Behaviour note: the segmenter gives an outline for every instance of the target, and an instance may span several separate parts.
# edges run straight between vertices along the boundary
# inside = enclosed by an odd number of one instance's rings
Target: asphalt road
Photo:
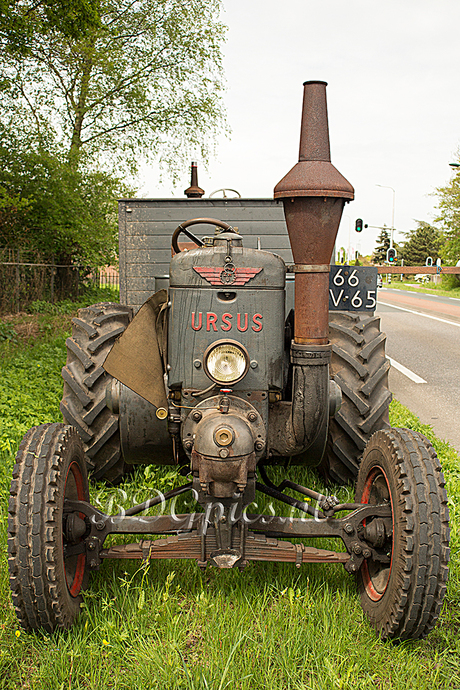
[[[447,440],[460,452],[460,299],[383,288],[378,290],[377,314],[381,316],[381,328],[387,335],[387,356],[393,361],[390,373],[390,388],[396,398],[418,416],[423,423],[432,425],[437,436]]]

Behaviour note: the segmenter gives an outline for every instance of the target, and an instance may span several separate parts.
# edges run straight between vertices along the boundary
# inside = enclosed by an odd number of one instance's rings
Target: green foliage
[[[438,229],[423,221],[417,221],[417,228],[406,233],[408,238],[401,249],[400,253],[404,260],[404,264],[408,266],[424,266],[426,262],[427,257],[431,257],[434,265],[441,254],[444,241],[442,234]]]
[[[42,300],[33,301],[27,308],[28,313],[35,314],[64,315],[75,314],[77,310],[90,304],[94,304],[100,302],[119,302],[119,289],[110,287],[100,288],[89,286],[83,292],[80,298],[77,300],[64,299],[53,303]]]
[[[458,295],[460,298],[460,275],[452,274],[443,274],[442,287],[445,289],[450,291],[454,290],[458,291]]]
[[[33,314],[50,314],[54,315],[61,314],[69,314],[75,312],[75,302],[69,299],[66,299],[53,303],[42,300],[34,300],[27,308],[27,312]]]
[[[21,141],[0,128],[0,246],[23,250],[32,249],[40,252],[49,259],[54,255],[56,263],[69,264],[92,268],[107,265],[116,260],[117,246],[116,198],[128,192],[119,179],[104,172],[90,172],[72,167],[58,151],[52,152],[27,140]]]
[[[99,26],[100,22],[98,8],[99,0],[74,0],[70,3],[63,0],[0,0],[0,40],[11,50],[27,53],[28,44],[32,37],[34,31],[44,33],[57,31],[70,38],[77,39],[87,35],[88,31]]]
[[[443,250],[443,258],[447,264],[454,265],[460,260],[460,172],[458,169],[448,185],[441,187],[436,190],[438,198],[438,208],[439,214],[435,221],[441,223],[446,237],[446,243]]]
[[[9,323],[0,321],[0,341],[9,341],[17,344],[17,337],[16,332],[13,326]]]
[[[32,347],[15,348],[9,357],[4,357],[1,367],[1,376],[2,382],[0,398],[0,451],[15,453],[20,440],[30,427],[50,421],[61,421],[59,407],[59,392],[62,387],[60,370],[65,360],[65,346],[62,336],[51,341],[40,341]]]
[[[218,20],[220,0],[121,0],[100,0],[97,5],[101,25],[91,27],[85,36],[75,39],[57,30],[45,33],[38,31],[29,39],[27,56],[15,54],[0,62],[0,83],[4,84],[3,117],[9,128],[20,126],[21,132],[26,128],[43,142],[48,137],[59,142],[68,153],[72,164],[101,165],[116,164],[136,170],[140,155],[159,157],[173,169],[178,169],[184,159],[198,150],[205,158],[209,149],[209,137],[219,129],[223,120],[221,93],[223,88],[221,46],[224,36],[224,27]]]
[[[390,246],[390,231],[383,227],[377,239],[377,245],[374,251],[373,256],[373,261],[378,264],[382,264],[386,261],[386,257],[387,251]]]

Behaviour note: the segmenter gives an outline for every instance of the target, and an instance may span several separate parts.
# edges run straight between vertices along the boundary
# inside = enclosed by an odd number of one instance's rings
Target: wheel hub
[[[77,543],[83,536],[87,530],[87,526],[85,520],[80,517],[77,513],[70,513],[65,517],[64,522],[64,535],[67,542],[73,544]]]

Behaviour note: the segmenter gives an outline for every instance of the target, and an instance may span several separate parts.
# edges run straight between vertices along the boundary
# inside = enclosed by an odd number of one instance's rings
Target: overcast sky
[[[228,89],[225,98],[232,138],[219,140],[216,160],[212,161],[208,171],[199,168],[199,183],[207,195],[219,187],[235,188],[245,197],[271,197],[275,185],[297,161],[303,84],[307,79],[328,81],[327,91],[332,163],[355,187],[355,200],[346,205],[339,233],[338,245],[348,246],[349,227],[352,247],[370,254],[380,230],[371,228],[358,235],[354,230],[356,217],[373,226],[392,225],[393,190],[376,186],[385,185],[395,189],[395,240],[404,239],[401,233],[415,227],[415,220],[433,221],[437,199],[431,196],[436,187],[448,183],[452,172],[448,164],[457,158],[460,136],[460,0],[391,0],[376,2],[372,0],[224,0],[223,21],[229,28],[225,52],[225,69]],[[182,191],[189,183],[189,173],[185,170],[183,183],[173,192],[171,185],[158,185],[150,174],[142,192],[149,196],[182,196]]]

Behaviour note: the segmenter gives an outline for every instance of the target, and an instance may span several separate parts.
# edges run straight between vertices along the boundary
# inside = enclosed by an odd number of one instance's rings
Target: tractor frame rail
[[[158,492],[157,496],[116,515],[107,515],[86,501],[65,500],[64,512],[68,517],[68,535],[67,556],[85,554],[89,569],[97,571],[104,559],[141,559],[145,561],[161,559],[193,559],[204,569],[208,564],[221,568],[243,568],[251,561],[293,562],[298,568],[303,563],[342,563],[349,573],[357,572],[365,559],[389,561],[391,556],[379,550],[382,540],[382,535],[391,531],[391,507],[387,504],[338,504],[336,497],[323,496],[312,490],[290,482],[283,482],[290,488],[315,500],[315,503],[302,502],[285,494],[277,488],[256,482],[255,488],[265,494],[305,513],[305,517],[250,514],[243,505],[242,496],[237,494],[233,499],[209,500],[203,512],[176,514],[172,504],[170,514],[141,516],[137,514],[157,505],[165,506],[166,502],[188,491],[196,492],[190,483],[176,488],[165,494]],[[342,540],[347,551],[339,552],[293,543],[287,539],[336,538]],[[136,543],[114,545],[104,549],[105,539],[111,534],[160,535],[159,539],[144,539]],[[84,519],[86,532],[81,535],[81,528],[72,540],[71,526]],[[337,512],[348,511],[344,517],[335,517]]]

